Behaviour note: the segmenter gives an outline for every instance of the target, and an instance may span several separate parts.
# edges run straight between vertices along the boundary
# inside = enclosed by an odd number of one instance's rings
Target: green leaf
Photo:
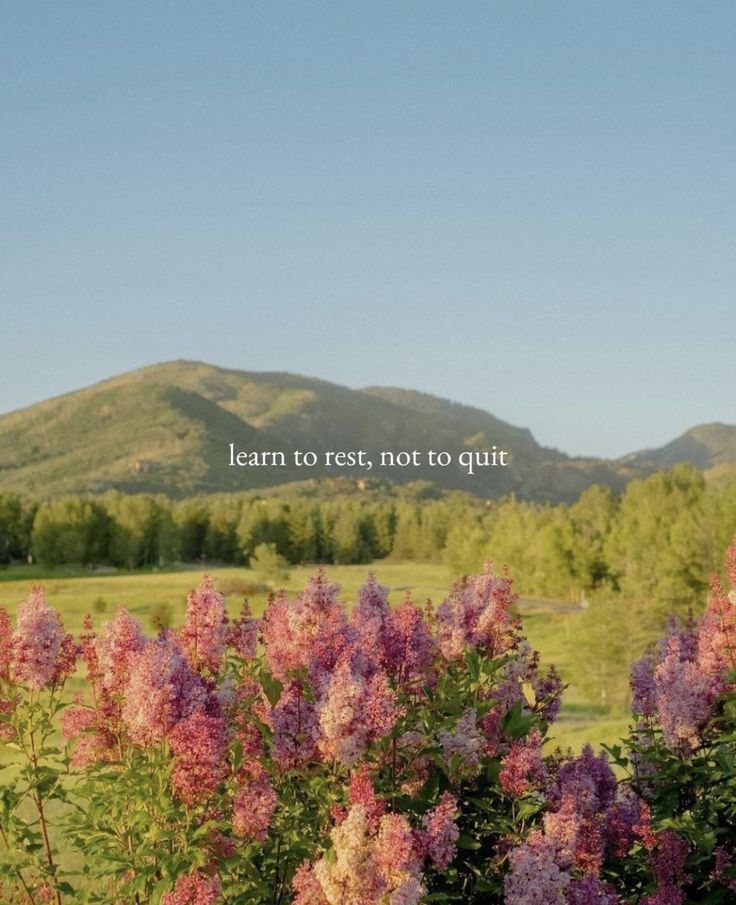
[[[475,839],[466,835],[461,835],[457,841],[457,846],[462,849],[469,850],[477,850],[481,848],[481,843]]]
[[[276,706],[283,690],[283,684],[276,679],[271,673],[264,669],[260,673],[260,681],[269,702],[272,706]]]

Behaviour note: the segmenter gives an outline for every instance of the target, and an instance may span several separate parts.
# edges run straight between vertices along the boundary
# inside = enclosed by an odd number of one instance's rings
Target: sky
[[[736,422],[736,53],[736,5],[730,2],[381,2],[189,2],[31,2],[0,5],[0,413],[148,364],[183,357],[246,370],[289,370],[355,387],[386,384],[414,388],[484,408],[570,454],[611,456],[663,444],[698,422]]]

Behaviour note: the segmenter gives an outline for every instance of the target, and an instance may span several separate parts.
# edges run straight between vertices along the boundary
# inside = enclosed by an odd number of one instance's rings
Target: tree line
[[[662,601],[679,612],[700,603],[707,588],[709,573],[720,565],[719,556],[736,532],[736,483],[712,487],[693,466],[682,465],[629,484],[620,496],[601,486],[590,487],[573,505],[537,504],[516,499],[484,500],[463,493],[444,493],[423,482],[400,487],[320,492],[288,489],[266,496],[253,492],[211,495],[173,501],[161,495],[110,493],[99,496],[68,495],[32,504],[11,493],[0,493],[0,562],[25,561],[29,555],[46,568],[63,564],[110,565],[127,569],[165,565],[181,561],[247,565],[259,545],[268,544],[289,563],[358,564],[388,557],[404,561],[446,561],[455,575],[472,573],[488,560],[510,568],[521,594],[578,602],[603,591]]]

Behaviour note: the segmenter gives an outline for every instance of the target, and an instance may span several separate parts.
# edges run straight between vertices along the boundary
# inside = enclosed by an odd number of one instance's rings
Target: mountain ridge
[[[101,492],[110,488],[133,492],[162,492],[172,496],[268,487],[293,481],[344,474],[358,477],[364,472],[355,468],[298,468],[292,463],[295,449],[316,451],[320,461],[327,450],[365,450],[374,457],[381,451],[437,450],[479,452],[496,448],[509,450],[510,467],[480,469],[470,477],[455,462],[446,468],[383,469],[378,462],[369,476],[396,481],[429,480],[446,489],[465,490],[492,499],[512,492],[523,498],[552,502],[570,502],[594,482],[622,490],[628,481],[687,460],[718,477],[736,470],[736,425],[698,425],[660,449],[642,450],[616,460],[574,457],[538,444],[529,428],[514,426],[484,410],[415,390],[392,387],[348,388],[322,379],[281,371],[259,372],[225,368],[197,361],[174,360],[133,370],[0,416],[0,488],[39,498],[70,492]],[[286,465],[278,468],[239,468],[228,465],[229,443],[237,450],[285,452]]]

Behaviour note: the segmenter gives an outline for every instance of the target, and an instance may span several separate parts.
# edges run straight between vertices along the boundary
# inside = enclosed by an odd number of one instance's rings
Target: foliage
[[[610,903],[636,902],[642,905],[724,905],[735,900],[736,887],[736,588],[727,595],[714,575],[709,605],[700,620],[672,621],[666,635],[632,668],[632,707],[635,721],[625,748],[616,745],[609,750],[616,765],[628,775],[617,784],[603,756],[595,760],[588,749],[578,760],[567,760],[558,768],[556,782],[548,787],[541,827],[532,831],[509,855],[511,870],[504,881],[507,905],[532,905],[537,902]],[[736,585],[736,540],[729,549],[727,570],[732,585]]]
[[[632,670],[633,708],[637,721],[629,740],[629,756],[619,755],[620,764],[630,770],[631,784],[646,800],[651,816],[651,835],[646,838],[641,852],[641,870],[647,874],[651,902],[725,904],[736,900],[736,540],[729,549],[727,571],[733,589],[727,595],[717,577],[713,577],[709,604],[702,618],[682,624],[675,620],[657,646],[650,649]],[[625,863],[619,869],[625,883],[633,867]]]
[[[646,610],[660,628],[671,610],[682,614],[703,603],[709,576],[729,539],[736,514],[736,484],[706,486],[701,473],[690,466],[680,466],[642,481],[632,481],[620,498],[605,487],[590,487],[572,506],[535,504],[511,498],[491,502],[460,493],[432,492],[421,482],[400,487],[368,486],[362,491],[339,481],[269,493],[218,494],[173,501],[160,496],[111,492],[95,497],[65,496],[30,507],[12,494],[0,495],[0,562],[23,560],[30,551],[45,566],[67,563],[104,564],[130,569],[176,562],[247,563],[260,544],[272,544],[288,563],[358,564],[389,557],[394,560],[428,562],[443,558],[456,574],[472,574],[488,560],[506,564],[519,577],[518,588],[523,595],[574,602],[615,596],[636,612]]]
[[[41,504],[34,518],[32,540],[34,555],[44,565],[52,566],[71,562],[87,565],[102,561],[109,547],[112,530],[112,519],[106,510],[98,501],[84,497],[69,496],[58,498]]]
[[[288,580],[289,576],[286,559],[279,554],[275,544],[262,543],[256,547],[250,559],[250,567],[263,579],[276,583],[282,583]]]

